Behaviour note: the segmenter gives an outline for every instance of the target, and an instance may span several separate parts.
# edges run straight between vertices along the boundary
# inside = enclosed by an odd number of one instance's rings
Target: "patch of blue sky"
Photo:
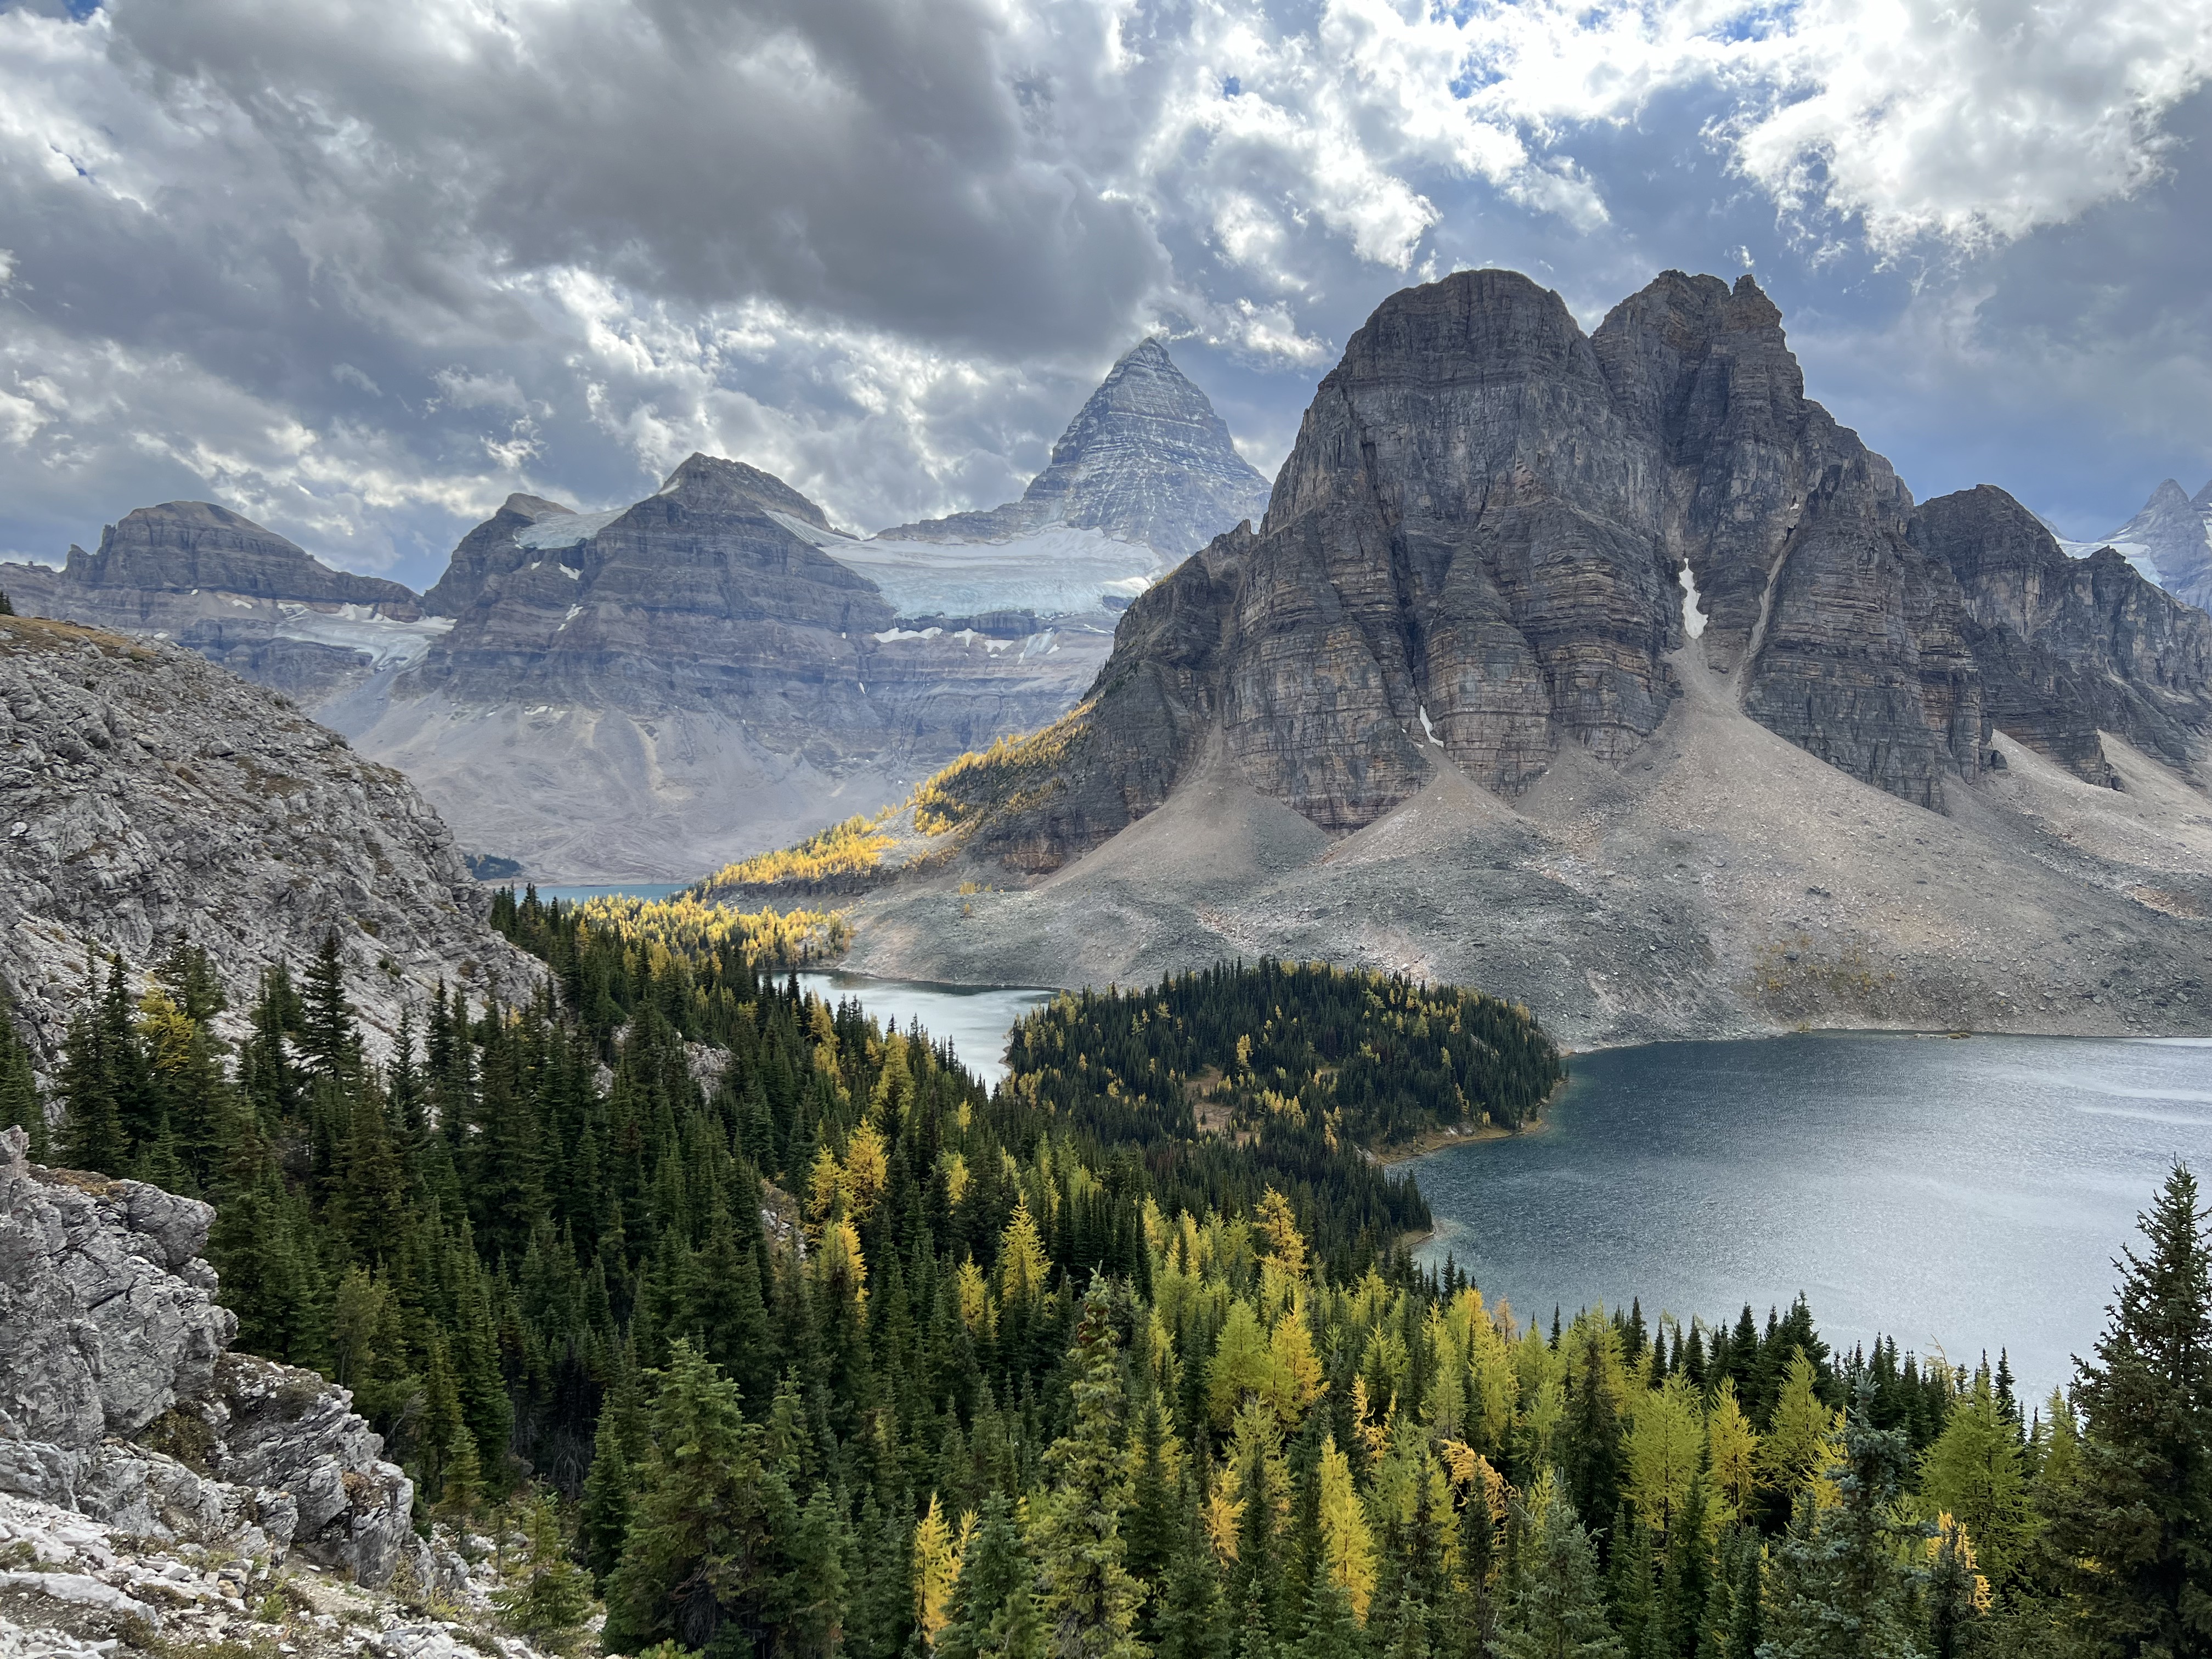
[[[1221,94],[1225,98],[1234,98],[1240,95],[1242,91],[1241,79],[1233,74],[1224,78],[1221,83]]]
[[[1717,27],[1707,32],[1707,38],[1729,43],[1766,40],[1790,33],[1801,9],[1799,0],[1773,0],[1772,3],[1744,7],[1726,15]]]
[[[1504,72],[1494,65],[1470,58],[1448,84],[1454,99],[1466,100],[1479,92],[1504,80]]]

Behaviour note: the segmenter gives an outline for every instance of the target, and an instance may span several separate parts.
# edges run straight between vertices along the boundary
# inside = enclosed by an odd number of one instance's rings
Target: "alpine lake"
[[[2134,1240],[2136,1217],[2176,1159],[2212,1177],[2212,1042],[1848,1034],[1640,1046],[1573,1055],[1571,1081],[1534,1131],[1449,1147],[1408,1164],[1435,1217],[1417,1257],[1431,1268],[1454,1259],[1493,1302],[1504,1297],[1523,1323],[1589,1304],[1640,1303],[1646,1318],[1731,1323],[1747,1303],[1759,1321],[1802,1292],[1827,1340],[1843,1348],[1886,1334],[1905,1349],[1970,1364],[2007,1350],[2022,1392],[2039,1397],[2071,1376],[2073,1355],[2092,1352],[2116,1279],[2112,1260]],[[1012,1024],[1053,994],[801,973],[806,988],[925,1030],[994,1083]]]

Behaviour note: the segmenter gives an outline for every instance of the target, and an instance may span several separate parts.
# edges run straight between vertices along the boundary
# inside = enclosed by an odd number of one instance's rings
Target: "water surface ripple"
[[[1748,1300],[1760,1313],[1803,1291],[1829,1340],[1841,1346],[1882,1332],[1924,1353],[1939,1347],[1957,1361],[2007,1345],[2024,1385],[2043,1391],[2070,1374],[2070,1354],[2090,1352],[2112,1291],[2112,1260],[2132,1237],[2136,1217],[2175,1158],[2188,1160],[2212,1188],[2212,1042],[1826,1035],[1754,1041],[1650,1045],[1576,1056],[1571,1084],[1539,1133],[1438,1152],[1413,1166],[1437,1225],[1420,1257],[1433,1267],[1451,1253],[1489,1296],[1506,1295],[1523,1318],[1638,1295],[1647,1313],[1729,1319]]]

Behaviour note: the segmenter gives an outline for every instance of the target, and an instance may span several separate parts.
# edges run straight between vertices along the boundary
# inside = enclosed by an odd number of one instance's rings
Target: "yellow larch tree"
[[[1756,1454],[1762,1483],[1792,1500],[1809,1486],[1826,1486],[1825,1472],[1835,1457],[1838,1415],[1817,1398],[1815,1367],[1801,1349],[1794,1354],[1787,1370],[1780,1397]],[[1823,1493],[1823,1508],[1831,1500]]]
[[[1267,1382],[1268,1399],[1285,1430],[1296,1428],[1309,1407],[1324,1394],[1328,1387],[1320,1359],[1316,1352],[1302,1298],[1279,1317],[1269,1341],[1270,1373]]]
[[[1687,1498],[1705,1451],[1706,1436],[1698,1394],[1685,1373],[1677,1371],[1636,1401],[1628,1449],[1630,1495],[1646,1526],[1663,1537]]]
[[[1733,1378],[1723,1378],[1706,1417],[1708,1471],[1714,1489],[1736,1515],[1748,1512],[1759,1481],[1758,1455],[1760,1438],[1741,1408]]]
[[[1000,1293],[1002,1304],[1030,1299],[1042,1294],[1050,1267],[1024,1194],[1018,1200],[1002,1235],[1000,1267]]]
[[[1352,1480],[1349,1462],[1331,1435],[1325,1438],[1317,1470],[1319,1517],[1326,1567],[1331,1580],[1347,1593],[1356,1615],[1364,1624],[1376,1584],[1375,1553],[1371,1534]]]

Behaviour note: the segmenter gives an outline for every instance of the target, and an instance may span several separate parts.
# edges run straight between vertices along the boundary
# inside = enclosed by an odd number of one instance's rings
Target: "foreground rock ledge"
[[[235,1316],[216,1304],[216,1273],[201,1256],[214,1211],[141,1182],[32,1164],[22,1128],[0,1133],[0,1490],[160,1544],[223,1545],[246,1557],[279,1560],[294,1553],[367,1587],[386,1585],[405,1563],[422,1584],[440,1577],[428,1545],[411,1530],[412,1486],[351,1405],[351,1394],[315,1373],[227,1351],[236,1333]]]

